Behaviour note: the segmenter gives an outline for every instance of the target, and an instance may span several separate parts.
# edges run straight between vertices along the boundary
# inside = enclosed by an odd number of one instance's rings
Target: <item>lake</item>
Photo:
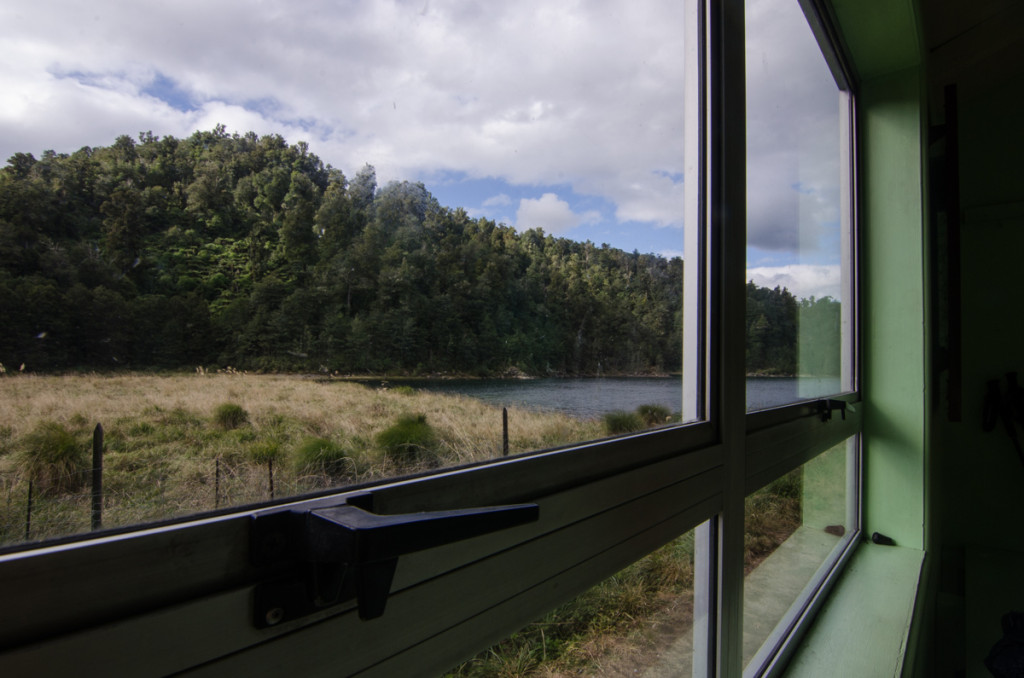
[[[594,418],[615,410],[633,410],[641,404],[659,404],[677,413],[681,410],[682,386],[680,377],[605,377],[597,378],[479,379],[413,380],[390,380],[391,385],[408,385],[414,388],[435,392],[466,395],[499,406],[514,406],[561,412],[583,418]],[[747,378],[747,394],[748,410],[765,408],[836,393],[840,390],[838,378],[753,378]]]

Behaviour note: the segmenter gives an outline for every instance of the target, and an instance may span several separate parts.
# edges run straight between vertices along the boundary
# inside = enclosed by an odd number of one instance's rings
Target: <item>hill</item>
[[[378,188],[374,168],[367,164],[351,178],[323,163],[303,141],[290,146],[280,135],[227,134],[221,126],[180,139],[141,133],[137,140],[121,135],[110,147],[84,148],[71,154],[15,154],[0,173],[0,365],[28,365],[32,370],[178,368],[211,365],[270,371],[571,375],[664,373],[681,370],[683,261],[545,235],[541,227],[521,231],[439,204],[422,183],[393,182]],[[815,337],[838,335],[839,303],[829,298],[798,300],[785,289],[768,289],[747,285],[747,371],[760,374],[791,374],[812,364],[819,375],[838,372],[838,349],[797,359],[798,324]]]
[[[83,148],[72,154],[15,155],[0,172],[0,313],[6,320],[0,343],[0,362],[37,369],[177,367],[216,364],[248,369],[309,371],[501,374],[510,370],[536,374],[643,373],[680,369],[682,261],[552,237],[539,229],[521,231],[439,205],[421,183],[395,182],[378,188],[373,167],[366,165],[350,179],[312,154],[304,142],[289,146],[281,136],[229,135],[220,127],[182,139],[141,134],[138,141],[123,135],[107,148]]]

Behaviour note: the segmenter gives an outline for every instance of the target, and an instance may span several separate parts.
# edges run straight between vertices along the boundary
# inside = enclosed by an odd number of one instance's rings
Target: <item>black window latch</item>
[[[380,515],[350,503],[337,506],[300,511],[282,511],[253,516],[250,555],[253,564],[283,571],[280,577],[255,586],[253,624],[263,629],[356,598],[360,619],[369,620],[383,615],[399,556],[536,521],[539,517],[539,508],[535,503],[405,514]],[[364,504],[371,497],[360,495],[351,499]]]
[[[847,402],[841,400],[827,399],[822,399],[817,401],[817,410],[822,422],[827,422],[831,421],[833,411],[838,410],[845,422]]]

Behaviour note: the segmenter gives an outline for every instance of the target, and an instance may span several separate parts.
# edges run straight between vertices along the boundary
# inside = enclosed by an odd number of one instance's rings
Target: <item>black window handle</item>
[[[382,515],[348,503],[342,505],[299,512],[292,511],[259,515],[253,518],[252,559],[256,565],[293,560],[293,573],[256,587],[254,624],[261,628],[306,615],[324,608],[356,598],[360,617],[365,620],[379,617],[384,611],[399,556],[455,542],[535,521],[539,518],[539,508],[535,503],[403,514]]]
[[[822,422],[826,422],[831,421],[833,412],[837,410],[839,411],[843,420],[846,420],[846,414],[847,402],[833,399],[823,399],[817,401],[817,410]]]

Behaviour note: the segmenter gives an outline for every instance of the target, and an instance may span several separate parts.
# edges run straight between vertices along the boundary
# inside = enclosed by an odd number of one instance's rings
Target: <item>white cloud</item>
[[[595,211],[589,211],[583,214],[574,213],[567,201],[560,200],[555,193],[545,193],[538,199],[522,199],[516,214],[516,229],[522,231],[534,228],[542,228],[546,233],[557,234],[562,234],[583,223],[594,223],[600,220],[600,214]]]
[[[512,199],[506,194],[502,193],[485,199],[482,204],[485,207],[494,207],[507,206],[512,204]]]
[[[140,6],[120,0],[86,3],[56,0],[46,3],[9,3],[0,9],[0,88],[0,161],[18,152],[71,152],[83,145],[109,145],[118,135],[144,131],[181,137],[223,122],[230,131],[279,132],[290,141],[307,140],[319,157],[351,174],[368,161],[376,166],[379,180],[422,178],[446,170],[472,178],[491,177],[519,185],[567,185],[577,195],[601,196],[615,206],[618,218],[679,227],[683,218],[679,183],[666,178],[682,171],[683,7],[673,0],[564,4],[538,0],[486,4],[448,0],[420,3],[380,0],[373,2],[202,2],[191,0]],[[161,76],[187,95],[191,110],[181,110],[144,92]]]
[[[751,245],[768,250],[800,251],[804,254],[821,249],[838,227],[839,205],[840,94],[797,3],[777,0],[751,0],[748,4],[747,34],[748,38],[747,73],[748,135],[748,240]]]
[[[818,265],[795,264],[782,266],[749,268],[746,273],[747,280],[752,281],[759,286],[771,288],[780,287],[788,289],[797,298],[808,298],[812,296],[819,298],[830,296],[836,300],[841,300],[841,270],[839,265]]]
[[[320,158],[351,175],[368,162],[375,165],[381,185],[393,179],[424,180],[448,172],[471,179],[494,178],[522,187],[557,186],[560,193],[601,198],[613,206],[616,219],[670,227],[682,226],[684,2],[664,0],[481,3],[468,0],[355,0],[181,1],[140,5],[124,0],[51,0],[45,3],[0,3],[0,162],[17,152],[71,152],[84,145],[109,145],[119,135],[144,131],[181,137],[223,122],[231,132],[280,133],[291,142],[305,139]],[[795,1],[749,0],[749,101],[760,113],[750,124],[749,240],[752,245],[777,252],[818,249],[836,220],[835,128],[817,114],[837,105],[834,91],[814,86],[828,76],[820,57],[808,58],[809,32],[793,37],[780,22],[803,21]],[[188,97],[188,111],[145,93],[161,78]]]

